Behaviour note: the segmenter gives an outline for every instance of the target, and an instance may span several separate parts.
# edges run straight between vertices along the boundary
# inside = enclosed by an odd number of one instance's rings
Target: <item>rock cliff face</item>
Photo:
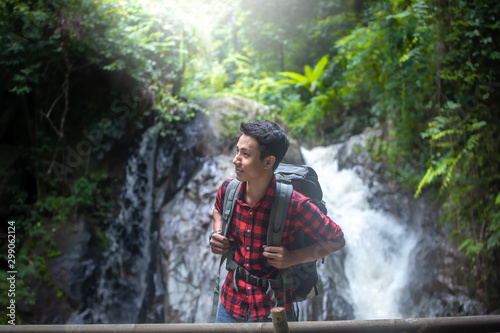
[[[149,322],[206,322],[210,319],[214,282],[219,267],[219,257],[211,253],[208,244],[208,235],[211,230],[213,205],[219,185],[226,179],[234,176],[232,160],[239,132],[237,125],[241,119],[269,115],[266,107],[241,98],[217,98],[199,102],[209,113],[198,113],[194,120],[180,127],[176,138],[162,138],[154,127],[143,133],[127,163],[126,176],[122,188],[120,212],[107,229],[110,247],[99,255],[93,246],[93,229],[82,217],[73,227],[64,227],[57,231],[58,245],[63,254],[48,265],[57,289],[64,291],[67,299],[51,302],[59,305],[47,310],[40,323],[126,323]],[[437,212],[426,198],[414,200],[411,195],[385,182],[379,175],[381,166],[373,163],[364,149],[367,137],[381,135],[376,130],[368,130],[344,142],[338,152],[338,168],[353,169],[370,188],[369,205],[398,216],[419,235],[419,243],[411,258],[413,272],[404,295],[405,305],[400,312],[406,316],[420,317],[425,316],[479,314],[482,310],[480,304],[470,299],[458,279],[460,268],[460,258],[438,226]],[[329,257],[320,270],[325,291],[323,295],[300,305],[302,320],[354,319],[353,300],[338,291],[350,288],[344,270],[345,250]],[[293,141],[284,161],[299,164],[305,163],[298,143]],[[227,128],[222,124],[235,123],[234,128]],[[222,268],[221,281],[226,271]]]

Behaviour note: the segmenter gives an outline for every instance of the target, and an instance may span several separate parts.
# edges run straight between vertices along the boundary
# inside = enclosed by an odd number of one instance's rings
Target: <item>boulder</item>
[[[269,107],[249,99],[236,96],[230,97],[219,97],[206,99],[197,101],[197,104],[205,109],[205,112],[198,112],[196,116],[203,125],[198,136],[198,144],[196,149],[200,155],[207,157],[212,157],[221,154],[232,154],[238,139],[241,134],[239,128],[241,121],[252,121],[257,119],[262,120],[268,119],[275,122],[283,128],[289,137],[290,143],[289,149],[283,161],[286,163],[303,164],[304,163],[297,140],[291,137],[291,130],[279,116],[274,117],[270,115]]]

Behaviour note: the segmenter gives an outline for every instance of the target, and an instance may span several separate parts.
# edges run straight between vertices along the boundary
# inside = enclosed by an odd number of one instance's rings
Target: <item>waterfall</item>
[[[96,279],[93,286],[93,292],[89,295],[88,308],[80,313],[74,314],[70,321],[72,323],[135,323],[143,321],[148,307],[146,300],[151,289],[152,279],[152,263],[154,263],[153,234],[152,226],[153,218],[154,169],[155,164],[150,162],[155,160],[158,137],[158,128],[152,127],[143,133],[137,142],[133,153],[127,163],[125,181],[119,199],[120,210],[118,216],[111,221],[106,233],[109,245],[100,262],[96,271]]]
[[[404,290],[408,282],[410,268],[411,252],[416,245],[417,237],[415,232],[407,227],[397,218],[386,212],[371,208],[367,200],[370,195],[370,191],[353,169],[338,170],[337,155],[340,145],[335,145],[327,147],[317,147],[310,150],[303,149],[303,153],[306,163],[316,170],[324,193],[324,197],[329,215],[343,229],[346,241],[344,263],[345,278],[349,282],[342,288],[336,288],[338,295],[351,302],[355,319],[399,318],[403,316],[400,309],[404,301]]]

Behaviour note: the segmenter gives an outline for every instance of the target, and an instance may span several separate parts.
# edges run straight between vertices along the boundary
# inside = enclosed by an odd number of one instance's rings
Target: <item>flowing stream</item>
[[[311,150],[303,149],[303,154],[307,164],[313,167],[318,174],[319,180],[322,187],[329,215],[344,231],[346,242],[344,264],[345,276],[348,282],[347,288],[338,288],[337,293],[351,302],[355,319],[402,318],[400,307],[404,301],[404,290],[407,284],[410,271],[411,252],[415,246],[417,238],[416,234],[395,217],[384,211],[372,209],[369,204],[367,199],[370,195],[370,191],[353,169],[338,170],[337,155],[339,145],[335,145],[327,147],[316,147]]]

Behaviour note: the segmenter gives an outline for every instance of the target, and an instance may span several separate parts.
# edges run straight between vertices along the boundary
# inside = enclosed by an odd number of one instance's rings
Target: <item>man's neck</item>
[[[257,180],[247,181],[246,191],[244,197],[245,203],[251,207],[261,200],[265,195],[273,176],[272,172],[262,177]]]

